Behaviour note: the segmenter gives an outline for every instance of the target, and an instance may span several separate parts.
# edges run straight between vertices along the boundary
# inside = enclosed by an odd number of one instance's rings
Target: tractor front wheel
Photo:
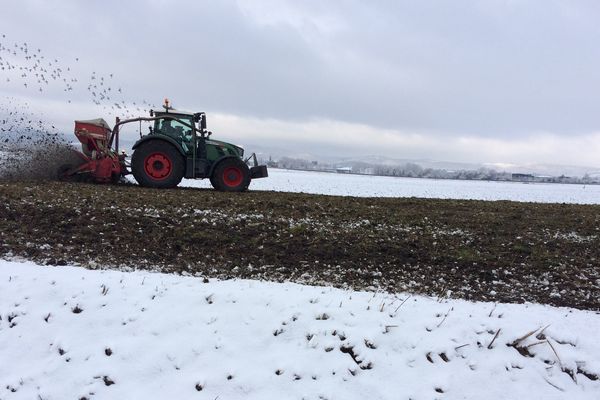
[[[237,158],[227,158],[218,163],[210,179],[212,185],[216,190],[234,192],[239,192],[247,190],[251,180],[249,168],[243,161]]]
[[[132,156],[131,170],[136,180],[141,186],[159,188],[171,188],[177,186],[183,178],[185,166],[183,158],[176,148],[170,144],[159,140],[154,140],[145,143],[135,150]]]

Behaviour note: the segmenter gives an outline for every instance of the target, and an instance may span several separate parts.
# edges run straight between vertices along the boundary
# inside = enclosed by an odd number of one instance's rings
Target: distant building
[[[343,173],[350,174],[352,171],[352,167],[337,167],[336,170],[337,173]]]
[[[363,173],[367,175],[375,175],[375,168],[371,167],[370,167],[363,169]]]
[[[269,156],[269,159],[266,164],[267,164],[268,167],[274,168],[278,168],[278,162],[273,160],[271,156]]]
[[[528,182],[534,180],[534,176],[532,174],[512,173],[511,178],[514,181]]]

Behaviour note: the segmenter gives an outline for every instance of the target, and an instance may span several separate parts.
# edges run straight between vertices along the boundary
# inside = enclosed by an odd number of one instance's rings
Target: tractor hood
[[[223,141],[208,139],[210,140],[206,140],[206,144],[222,148],[232,148],[238,153],[239,157],[243,157],[244,151],[242,147],[234,145],[230,143],[224,142]]]

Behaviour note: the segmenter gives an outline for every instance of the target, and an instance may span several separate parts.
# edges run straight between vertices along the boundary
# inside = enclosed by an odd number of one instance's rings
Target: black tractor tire
[[[243,161],[238,158],[226,158],[217,164],[210,179],[212,185],[216,190],[230,192],[241,192],[247,190],[251,180],[250,171],[247,165]]]
[[[131,169],[133,175],[137,182],[142,186],[156,188],[172,188],[177,186],[181,181],[185,172],[185,166],[183,157],[179,151],[172,145],[162,140],[153,140],[144,143],[134,151],[132,156]]]
[[[220,190],[218,189],[217,189],[217,185],[218,185],[217,181],[214,177],[214,173],[209,179],[210,179],[210,182],[213,188],[217,190]]]

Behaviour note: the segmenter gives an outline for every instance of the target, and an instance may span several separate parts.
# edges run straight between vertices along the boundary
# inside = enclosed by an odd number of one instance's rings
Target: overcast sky
[[[80,58],[72,70],[112,74],[129,100],[148,99],[158,104],[168,96],[177,108],[207,111],[209,124],[217,138],[286,149],[293,153],[384,156],[470,162],[574,164],[600,167],[600,1],[594,0],[352,1],[269,1],[241,0],[197,1],[151,0],[138,1],[24,0],[4,2],[0,15],[0,35],[5,33],[4,43],[25,42],[65,62]],[[0,78],[0,87],[5,94],[21,97],[44,110],[47,117],[71,129],[71,119],[102,116],[112,120],[116,114],[91,106],[89,96],[77,95],[66,105],[64,93],[49,90],[40,95]]]

